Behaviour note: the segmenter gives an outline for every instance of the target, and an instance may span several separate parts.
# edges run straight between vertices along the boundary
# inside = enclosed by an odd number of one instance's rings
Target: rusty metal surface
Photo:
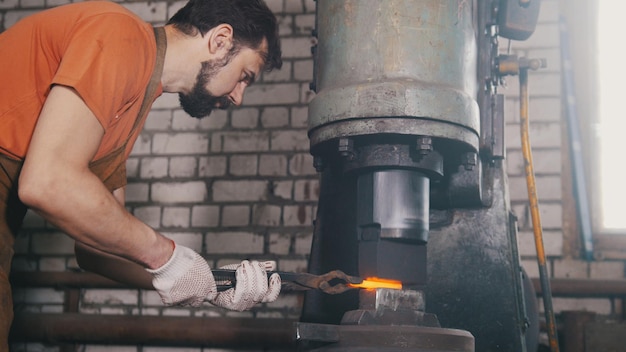
[[[449,351],[474,352],[474,338],[469,332],[460,330],[428,327],[422,327],[402,325],[391,326],[369,325],[362,326],[352,325],[330,326],[322,324],[316,324],[298,323],[298,329],[299,345],[306,344],[307,341],[314,341],[319,344],[325,342],[320,340],[320,336],[332,336],[330,343],[318,348],[308,349],[312,351],[327,351],[346,352],[369,351],[404,351],[445,352]],[[329,333],[329,328],[335,331]]]
[[[265,319],[181,317],[91,315],[90,314],[17,314],[13,323],[10,338],[11,343],[24,342],[39,342],[57,344],[67,342],[114,345],[180,346],[203,346],[216,348],[249,349],[261,350],[265,348],[294,350],[295,346],[295,321],[283,319]]]
[[[316,96],[309,105],[310,130],[320,129],[311,140],[313,144],[339,136],[332,132],[337,126],[327,129],[327,125],[350,120],[349,133],[372,132],[368,119],[408,117],[412,120],[427,119],[433,123],[443,125],[439,129],[460,128],[466,134],[474,134],[475,139],[479,129],[479,113],[476,101],[476,51],[471,2],[446,1],[373,0],[321,1],[317,1],[317,36],[319,40],[314,53]],[[380,133],[393,133],[402,130],[394,123],[377,125]],[[472,137],[462,136],[465,141]]]

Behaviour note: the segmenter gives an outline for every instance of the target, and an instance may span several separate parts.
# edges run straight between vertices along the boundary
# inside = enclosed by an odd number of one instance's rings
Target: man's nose
[[[237,106],[241,105],[243,98],[245,87],[245,85],[240,82],[240,83],[237,84],[233,90],[229,95],[229,97],[233,104]]]

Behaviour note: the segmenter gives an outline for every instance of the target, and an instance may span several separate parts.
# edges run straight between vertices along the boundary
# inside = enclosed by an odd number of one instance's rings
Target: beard
[[[208,83],[219,71],[223,67],[229,63],[233,55],[228,55],[224,58],[219,60],[211,60],[203,62],[200,71],[197,76],[195,85],[188,94],[179,93],[179,99],[181,106],[186,113],[195,118],[201,119],[207,116],[216,108],[224,110],[229,108],[232,104],[231,100],[226,96],[214,96],[205,88]]]

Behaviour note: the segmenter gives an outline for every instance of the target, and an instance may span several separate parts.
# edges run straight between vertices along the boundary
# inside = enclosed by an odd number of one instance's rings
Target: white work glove
[[[152,283],[165,305],[199,306],[205,301],[215,298],[217,294],[217,287],[211,270],[205,259],[193,250],[175,243],[175,248],[171,258],[162,267],[153,270],[146,269],[153,277]]]
[[[268,281],[266,271],[273,270],[271,262],[265,262],[251,261],[243,260],[241,264],[227,265],[220,269],[227,269],[236,270],[236,286],[223,292],[219,292],[215,298],[208,300],[213,304],[230,310],[241,311],[248,310],[258,303],[275,301],[279,295],[281,287],[281,281],[280,276],[276,273],[272,274]]]

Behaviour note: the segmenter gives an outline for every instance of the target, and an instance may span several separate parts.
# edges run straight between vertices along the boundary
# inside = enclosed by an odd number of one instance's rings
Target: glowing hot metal
[[[373,277],[369,277],[364,279],[361,283],[355,284],[349,283],[348,285],[349,287],[367,289],[371,289],[384,288],[402,290],[402,282],[396,280],[384,279]]]

